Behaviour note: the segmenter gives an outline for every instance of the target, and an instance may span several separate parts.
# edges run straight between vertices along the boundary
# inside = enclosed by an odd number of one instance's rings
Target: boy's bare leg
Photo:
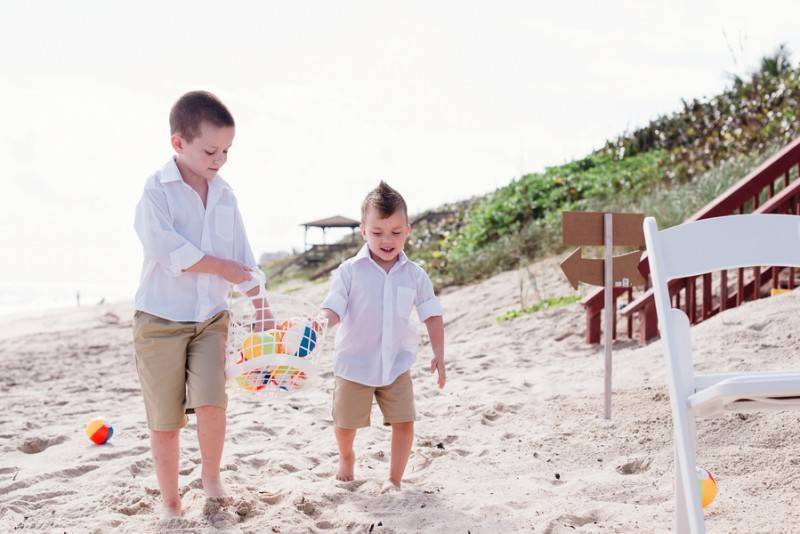
[[[225,409],[215,406],[208,405],[195,408],[197,419],[197,427],[198,437],[201,453],[202,467],[201,478],[204,490],[210,498],[220,498],[226,495],[220,476],[220,466],[226,429],[226,418]]]
[[[339,468],[335,479],[342,481],[350,481],[354,480],[354,471],[355,457],[353,449],[353,445],[356,434],[356,429],[347,429],[335,426],[335,433],[339,450]]]
[[[403,476],[409,457],[413,443],[414,431],[414,424],[412,420],[411,422],[392,423],[392,435],[391,454],[390,473],[389,480],[382,486],[381,493],[400,488]]]
[[[180,430],[168,431],[151,430],[150,440],[154,465],[165,511],[168,517],[176,517],[181,515],[181,500],[178,488],[179,437]]]

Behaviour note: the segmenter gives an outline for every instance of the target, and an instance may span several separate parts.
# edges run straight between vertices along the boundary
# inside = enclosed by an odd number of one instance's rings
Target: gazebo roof
[[[348,228],[354,228],[360,225],[359,221],[338,215],[310,222],[301,223],[301,226],[308,227],[318,227],[325,228],[329,227]]]

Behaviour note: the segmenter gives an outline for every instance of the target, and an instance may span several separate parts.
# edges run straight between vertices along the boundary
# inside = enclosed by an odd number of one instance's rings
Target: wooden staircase
[[[781,266],[758,266],[753,268],[728,270],[687,278],[671,280],[668,287],[673,306],[684,310],[693,325],[725,310],[771,294],[770,288],[795,288],[795,269]],[[800,138],[798,138],[776,154],[690,218],[686,222],[721,216],[749,213],[771,213],[800,214]],[[614,307],[618,310],[614,318],[614,338],[617,334],[617,320],[626,319],[628,337],[636,337],[642,345],[658,335],[657,321],[649,275],[649,263],[645,252],[640,262],[639,269],[648,281],[645,289],[634,294],[634,289],[615,288],[613,294]],[[604,305],[604,289],[600,288],[582,300],[586,315],[586,342],[599,343],[601,339],[601,317]],[[621,310],[617,305],[617,299],[627,295],[627,303]],[[636,324],[634,335],[634,319]]]

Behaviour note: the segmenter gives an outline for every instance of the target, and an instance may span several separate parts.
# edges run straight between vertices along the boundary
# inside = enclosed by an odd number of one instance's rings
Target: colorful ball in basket
[[[96,444],[99,445],[105,444],[113,435],[113,427],[109,425],[101,418],[97,418],[90,421],[86,426],[85,431],[90,440]]]
[[[282,332],[282,347],[285,353],[301,357],[305,357],[315,350],[317,339],[317,334],[309,321],[303,320],[289,320],[280,324],[279,328]]]
[[[249,360],[264,355],[282,352],[281,343],[282,332],[278,330],[269,330],[269,331],[253,334],[244,339],[241,352],[243,360]]]
[[[264,375],[263,384],[266,387],[276,388],[284,391],[297,390],[302,388],[306,380],[307,376],[305,372],[292,366],[284,365],[280,365],[267,369]]]
[[[696,467],[698,479],[702,506],[704,508],[713,502],[717,494],[717,484],[712,474],[702,467]]]
[[[242,390],[251,393],[263,390],[265,387],[261,380],[263,380],[261,370],[256,369],[239,375],[235,377],[236,382]]]

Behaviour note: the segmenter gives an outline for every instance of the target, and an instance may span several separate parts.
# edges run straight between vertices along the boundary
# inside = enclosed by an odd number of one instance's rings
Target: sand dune
[[[669,532],[673,502],[671,428],[660,343],[641,348],[626,340],[615,345],[613,421],[602,419],[602,350],[583,344],[583,316],[579,305],[547,310],[500,324],[495,319],[504,311],[519,306],[519,274],[510,271],[473,286],[448,291],[442,298],[446,312],[448,385],[440,392],[425,368],[431,354],[425,345],[413,372],[420,420],[403,492],[379,496],[378,490],[388,471],[389,431],[375,424],[357,436],[356,481],[335,483],[336,449],[330,421],[331,372],[328,352],[319,381],[295,396],[279,401],[254,400],[231,393],[223,476],[234,502],[223,507],[207,503],[198,478],[200,457],[193,424],[182,434],[181,481],[186,516],[165,524],[158,521],[158,492],[149,452],[144,413],[132,357],[129,304],[108,305],[6,321],[0,334],[0,531],[115,532],[434,532],[527,532],[548,533]],[[796,513],[800,500],[800,412],[732,414],[699,422],[700,462],[718,477],[720,496],[705,512],[710,533],[800,532]],[[800,368],[798,348],[800,295],[790,294],[745,305],[709,320],[692,330],[700,369]],[[532,266],[538,288],[535,292],[525,276],[527,300],[571,293],[552,259]],[[83,425],[95,415],[105,415],[117,432],[109,444],[95,447],[83,434]],[[318,284],[299,291],[308,300],[319,302],[327,287]]]

